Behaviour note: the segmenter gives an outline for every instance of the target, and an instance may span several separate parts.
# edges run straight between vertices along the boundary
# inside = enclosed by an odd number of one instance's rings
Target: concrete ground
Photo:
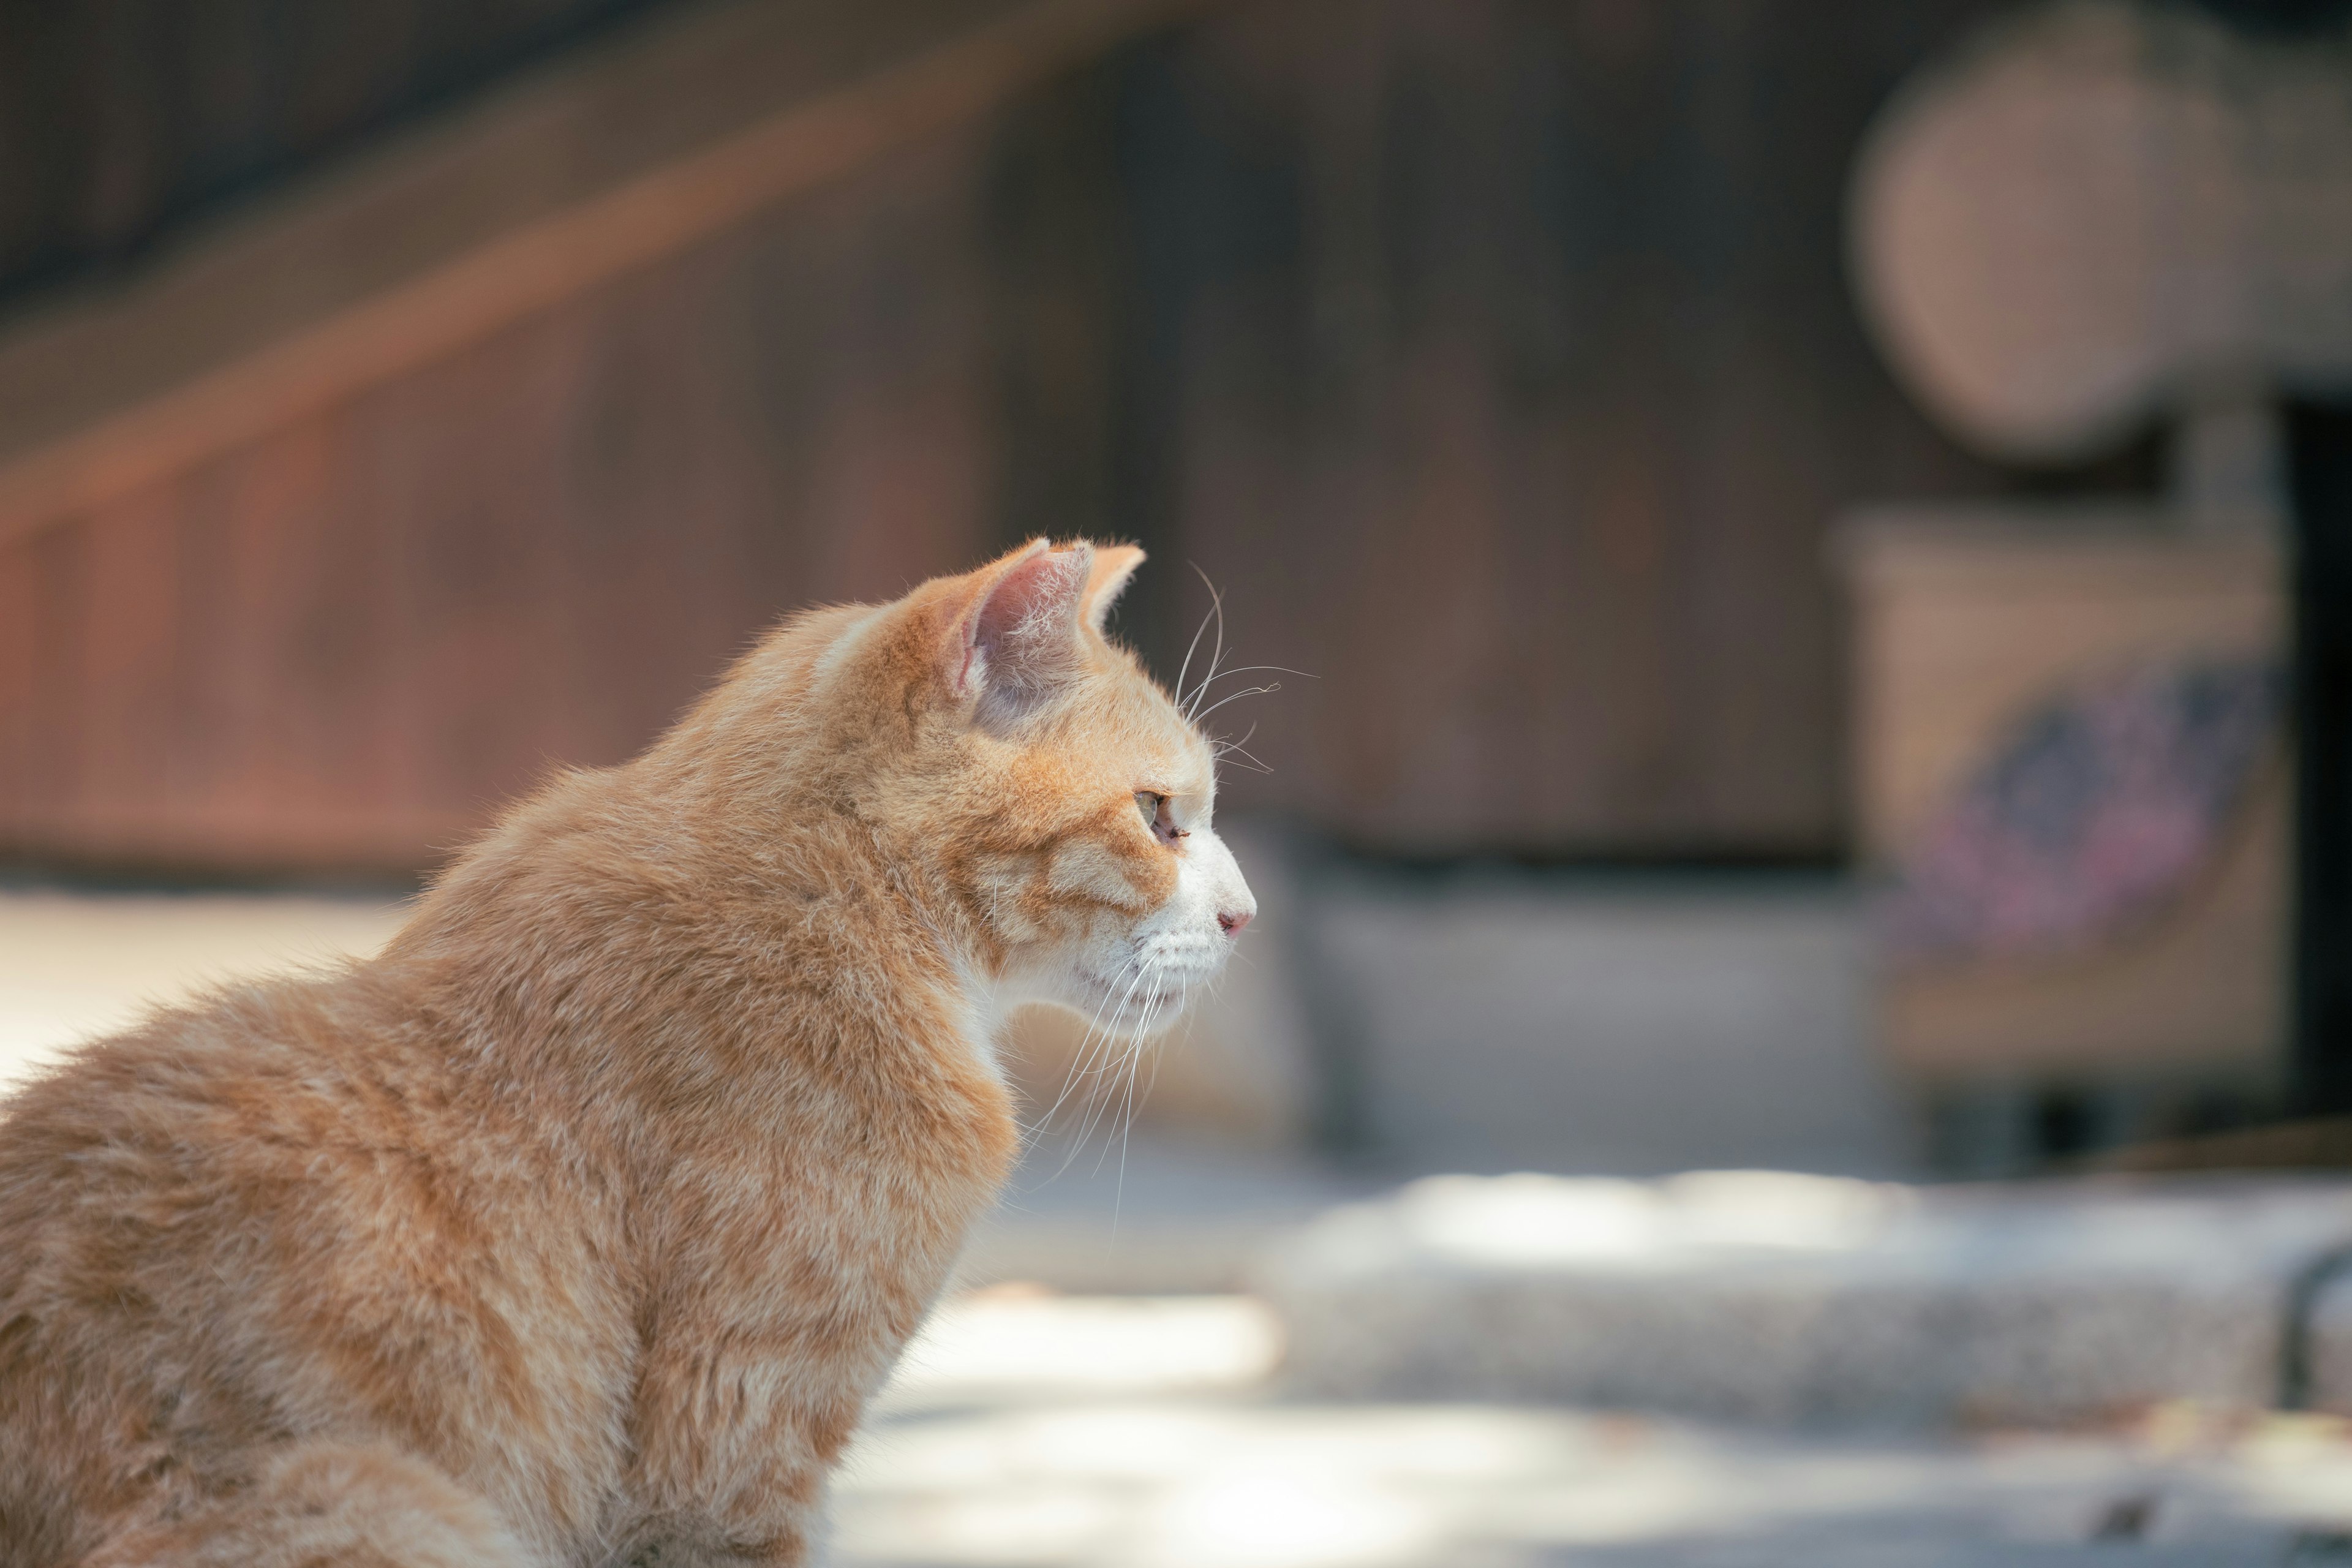
[[[197,893],[90,893],[42,889],[0,889],[0,1094],[16,1079],[72,1043],[128,1026],[146,1010],[228,980],[374,952],[397,928],[403,910],[392,898]]]
[[[1603,1412],[1491,1404],[1325,1404],[1283,1397],[1276,1325],[1249,1298],[1064,1299],[1001,1289],[950,1305],[914,1348],[835,1487],[836,1554],[844,1564],[948,1568],[1988,1568],[2039,1564],[2221,1568],[2352,1562],[2352,1435],[2342,1423],[2307,1417],[2231,1421],[2180,1405],[2106,1429],[2070,1433],[1980,1432],[1944,1438],[1798,1437]]]

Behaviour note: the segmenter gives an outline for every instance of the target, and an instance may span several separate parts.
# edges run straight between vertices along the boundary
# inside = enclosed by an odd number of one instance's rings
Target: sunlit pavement
[[[154,1005],[184,999],[210,984],[374,952],[394,931],[404,911],[397,899],[206,893],[99,893],[26,889],[0,891],[0,1090],[73,1043],[126,1027]]]
[[[1296,1405],[1279,1396],[1277,1331],[1262,1306],[1241,1296],[1127,1300],[989,1292],[949,1306],[912,1352],[835,1488],[835,1552],[843,1563],[1143,1568],[1380,1568],[1389,1565],[1585,1564],[1648,1568],[1958,1568],[2015,1563],[2280,1564],[2352,1562],[2352,1437],[2341,1423],[2281,1418],[2229,1421],[2186,1407],[2159,1408],[2111,1431],[2069,1435],[1983,1434],[1947,1440],[1748,1434],[1616,1414],[1493,1405]]]

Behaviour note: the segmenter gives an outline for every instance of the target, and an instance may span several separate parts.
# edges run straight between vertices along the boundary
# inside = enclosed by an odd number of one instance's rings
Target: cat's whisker
[[[1225,623],[1222,594],[1196,564],[1194,568],[1212,595],[1212,616],[1214,626],[1213,644],[1208,674],[1203,677],[1202,688],[1214,678],[1215,672],[1222,661],[1223,631]],[[1200,689],[1196,689],[1194,696],[1196,701]]]
[[[1123,1182],[1124,1152],[1127,1129],[1132,1124],[1134,1082],[1143,1055],[1148,1047],[1153,1026],[1164,1007],[1164,993],[1155,988],[1147,996],[1137,1025],[1115,1069],[1124,1068],[1126,1099],[1120,1137],[1122,1154],[1121,1171]],[[1121,1089],[1115,1076],[1107,1083],[1103,1109],[1108,1111],[1111,1101],[1118,1097]],[[1109,1142],[1107,1137],[1104,1150],[1096,1168],[1098,1173],[1102,1160],[1108,1156]],[[1147,970],[1157,966],[1147,962]]]
[[[1305,679],[1320,679],[1319,675],[1288,667],[1263,664],[1252,666],[1229,667],[1217,671],[1204,679],[1203,686],[1215,679],[1252,672],[1272,672],[1296,675]]]
[[[1093,1131],[1108,1104],[1107,1080],[1097,1072],[1079,1132],[1056,1175],[1066,1172],[1091,1139]],[[1123,1015],[1137,985],[1143,982],[1149,966],[1145,955],[1139,954],[1129,963],[1136,972],[1126,991],[1120,994],[1117,1012]],[[1107,1053],[1103,1071],[1116,1070]],[[1106,1047],[1111,1037],[1106,1035]]]
[[[1118,1190],[1115,1197],[1113,1226],[1114,1232],[1123,1195],[1124,1173],[1129,1140],[1138,1110],[1136,1091],[1145,1037],[1139,1035],[1129,1079],[1127,1112],[1121,1136]],[[1180,1016],[1189,1004],[1192,977],[1186,976],[1180,980],[1180,989],[1173,1011]],[[1143,1086],[1142,1100],[1148,1102],[1151,1089],[1155,1088],[1161,1058],[1157,1052],[1152,1054],[1150,1081]]]
[[[1118,1183],[1115,1192],[1113,1224],[1114,1235],[1123,1193],[1123,1184],[1129,1133],[1132,1125],[1134,1085],[1141,1054],[1139,1039],[1124,1059],[1124,1102],[1121,1111],[1118,1139],[1120,1159],[1117,1173]],[[1107,1135],[1103,1155],[1097,1160],[1097,1173],[1103,1159],[1108,1159],[1111,1142]]]
[[[1123,1204],[1124,1177],[1129,1142],[1137,1113],[1137,1083],[1140,1071],[1142,1053],[1140,1037],[1129,1069],[1126,1114],[1120,1139],[1120,1161],[1115,1198],[1112,1228],[1114,1237]],[[1152,1082],[1154,1086],[1160,1058],[1156,1052],[1152,1057]],[[1150,1086],[1146,1086],[1144,1097],[1148,1101]]]
[[[1122,1047],[1118,1054],[1107,1060],[1093,1084],[1088,1104],[1088,1114],[1074,1144],[1073,1158],[1090,1143],[1095,1129],[1101,1124],[1118,1098],[1119,1079],[1128,1063],[1132,1042]]]
[[[1269,773],[1275,771],[1246,749],[1247,742],[1254,736],[1258,725],[1254,721],[1242,736],[1234,739],[1217,738],[1212,741],[1212,754],[1220,763],[1229,756],[1237,755],[1244,759],[1254,771]]]
[[[1222,638],[1225,624],[1221,594],[1216,600],[1217,626],[1216,646],[1213,652],[1210,669],[1194,694],[1194,705],[1195,709],[1223,670],[1222,658],[1223,654]]]
[[[1215,627],[1215,637],[1209,672],[1189,698],[1183,696],[1180,669],[1179,698],[1188,720],[1193,719],[1193,710],[1210,683],[1215,679],[1218,667],[1222,659],[1224,620],[1222,594],[1201,568],[1195,563],[1193,569],[1201,577],[1212,595],[1212,616]]]
[[[1123,1198],[1123,1182],[1129,1139],[1133,1124],[1135,1110],[1135,1091],[1143,1055],[1150,1037],[1150,1030],[1162,1005],[1160,993],[1154,992],[1148,1000],[1137,1032],[1125,1057],[1126,1078],[1119,1138],[1118,1191],[1115,1195],[1114,1229],[1120,1202]],[[1107,1137],[1103,1158],[1108,1158],[1109,1142]]]
[[[1231,701],[1251,696],[1277,692],[1282,689],[1278,681],[1262,686],[1244,689],[1228,695],[1198,714],[1192,717],[1196,724],[1202,720]]]
[[[1112,1005],[1112,999],[1107,987],[1105,997],[1089,1019],[1055,1101],[1038,1119],[1034,1131],[1037,1136],[1042,1137],[1082,1076],[1094,1053],[1104,1012]],[[1141,957],[1138,955],[1122,967],[1118,974],[1124,974],[1129,967],[1140,968]],[[1103,1044],[1108,1044],[1110,1036],[1105,1032],[1100,1037]],[[1116,984],[1118,977],[1116,973],[1110,984]]]
[[[1066,1075],[1061,1091],[1045,1117],[1048,1121],[1061,1108],[1076,1087],[1097,1073],[1094,1064],[1098,1055],[1107,1055],[1113,1041],[1112,1033],[1102,1026],[1103,1013],[1115,1005],[1115,1000],[1108,992],[1089,1021]]]
[[[1212,617],[1219,613],[1221,606],[1213,585],[1195,563],[1192,568],[1209,586],[1213,600],[1213,610],[1204,613],[1201,622],[1189,644],[1174,686],[1175,694],[1181,708],[1184,698],[1186,675],[1202,637],[1208,630]]]
[[[1087,1030],[1082,1036],[1071,1071],[1074,1078],[1083,1078],[1095,1069],[1091,1067],[1098,1054],[1108,1053],[1113,1045],[1114,1030],[1104,1022],[1106,1013],[1115,1013],[1123,1004],[1123,999],[1113,994],[1107,985],[1104,998],[1089,1019]],[[1114,987],[1129,969],[1140,963],[1139,959],[1122,967],[1108,984]]]

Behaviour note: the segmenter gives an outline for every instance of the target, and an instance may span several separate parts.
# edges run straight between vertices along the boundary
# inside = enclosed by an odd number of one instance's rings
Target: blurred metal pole
[[[2301,1115],[2352,1114],[2352,400],[2326,404],[2306,403],[2292,409],[2288,431],[2296,545],[2294,573],[2297,783],[2293,1098]]]

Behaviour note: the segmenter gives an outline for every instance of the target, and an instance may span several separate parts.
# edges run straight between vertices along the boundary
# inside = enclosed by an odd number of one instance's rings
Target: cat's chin
[[[1192,994],[1203,986],[1199,981],[1192,984],[1174,979],[1140,983],[1131,976],[1114,984],[1091,974],[1079,975],[1078,995],[1066,1004],[1103,1032],[1135,1037],[1149,1037],[1163,1032],[1183,1014]]]

